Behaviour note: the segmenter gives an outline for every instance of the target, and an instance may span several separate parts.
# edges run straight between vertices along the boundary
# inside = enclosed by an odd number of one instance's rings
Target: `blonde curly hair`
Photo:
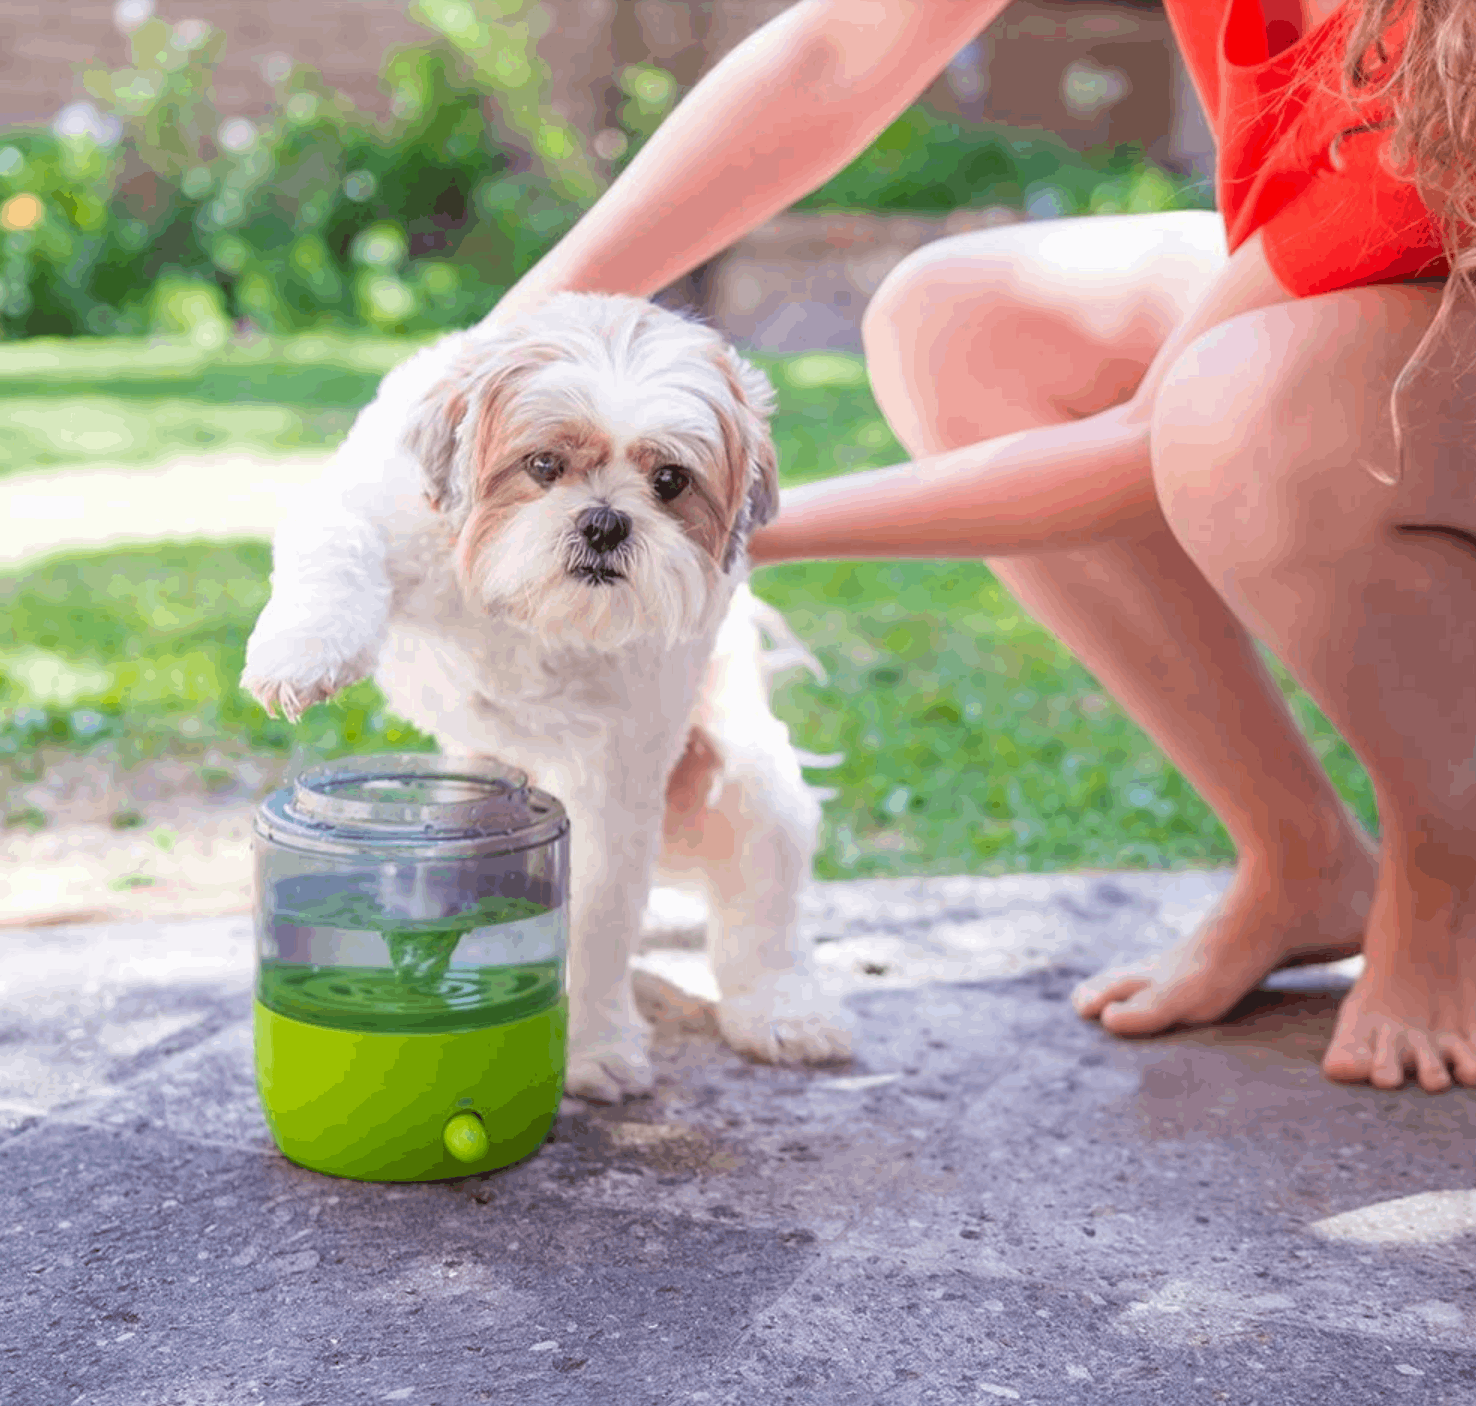
[[[1363,0],[1345,51],[1342,79],[1345,93],[1352,102],[1375,102],[1390,115],[1374,126],[1389,131],[1387,160],[1393,173],[1415,184],[1425,202],[1439,218],[1450,272],[1439,312],[1396,381],[1389,401],[1394,425],[1397,464],[1402,471],[1405,454],[1405,423],[1399,409],[1438,336],[1451,330],[1458,301],[1476,297],[1476,67],[1476,0]],[[1403,29],[1397,51],[1391,55],[1385,39]]]

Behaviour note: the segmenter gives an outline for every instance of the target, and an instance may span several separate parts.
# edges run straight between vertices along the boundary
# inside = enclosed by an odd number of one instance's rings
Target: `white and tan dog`
[[[249,641],[243,684],[267,707],[295,720],[308,707],[372,673],[393,708],[453,753],[492,755],[521,768],[564,803],[571,817],[570,1092],[608,1102],[650,1089],[645,1026],[633,1003],[628,966],[657,865],[706,890],[710,909],[708,953],[720,994],[718,1027],[733,1048],[770,1062],[821,1062],[846,1056],[850,1039],[840,1007],[822,995],[797,926],[797,898],[810,873],[820,814],[784,725],[772,715],[759,631],[786,632],[746,587],[745,537],[778,507],[769,382],[709,329],[637,298],[563,293],[525,318],[449,336],[390,373],[339,449],[319,489],[276,535],[272,595]]]

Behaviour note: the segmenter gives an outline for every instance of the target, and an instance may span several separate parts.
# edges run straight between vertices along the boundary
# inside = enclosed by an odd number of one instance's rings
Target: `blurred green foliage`
[[[0,336],[169,333],[218,348],[240,319],[273,334],[326,323],[389,332],[425,332],[473,321],[562,235],[656,130],[683,95],[671,72],[648,63],[621,69],[618,128],[599,135],[593,147],[548,105],[549,75],[535,48],[544,16],[536,0],[412,0],[408,12],[426,29],[426,42],[387,54],[380,81],[393,100],[385,120],[363,112],[309,68],[271,60],[272,104],[264,118],[220,117],[212,81],[228,36],[200,21],[149,18],[131,31],[129,67],[90,70],[84,81],[92,102],[66,108],[51,129],[0,133]],[[1080,155],[1049,135],[960,126],[919,106],[902,115],[863,155],[798,207],[923,211],[1004,204],[1045,216],[1208,205],[1209,193],[1159,170],[1132,147]]]
[[[22,130],[0,136],[0,329],[7,335],[176,333],[209,347],[221,345],[237,318],[274,333],[326,322],[400,332],[463,324],[478,315],[565,230],[597,194],[601,183],[574,133],[546,107],[547,71],[537,61],[529,0],[417,0],[410,13],[428,29],[427,42],[388,54],[380,78],[393,99],[388,120],[368,115],[306,67],[280,64],[267,117],[219,119],[212,80],[227,37],[201,22],[149,19],[130,33],[131,67],[92,70],[84,81],[95,104],[69,107],[50,131]]]
[[[852,163],[793,207],[798,210],[862,210],[932,214],[970,207],[1004,206],[1044,217],[1213,208],[1213,190],[1204,182],[1172,173],[1150,161],[1136,143],[1078,152],[1048,131],[1015,129],[999,124],[965,125],[920,103],[905,111]],[[611,141],[607,151],[615,174],[626,167],[683,95],[672,73],[653,65],[633,63],[620,71],[619,132],[602,135]]]
[[[1051,134],[1016,130],[996,125],[963,126],[948,117],[917,105],[893,122],[861,156],[795,207],[810,210],[863,208],[902,213],[941,213],[961,207],[1008,206],[1041,217],[1213,208],[1213,192],[1204,184],[1172,174],[1146,159],[1140,147],[1126,144],[1079,153]]]

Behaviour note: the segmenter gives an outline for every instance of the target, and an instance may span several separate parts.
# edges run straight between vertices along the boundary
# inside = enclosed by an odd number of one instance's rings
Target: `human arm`
[[[954,54],[1007,7],[1008,0],[801,0],[736,47],[694,87],[610,188],[566,237],[499,302],[491,318],[522,312],[556,291],[576,290],[650,295],[697,266],[820,185],[864,150],[931,82]]]
[[[1153,405],[1165,377],[1191,344],[1231,318],[1292,299],[1271,273],[1256,233],[1229,258],[1192,313],[1163,344],[1133,396],[1125,403],[1077,421],[1014,433],[901,465],[822,481],[784,492],[778,519],[752,536],[748,554],[755,565],[791,560],[820,559],[989,557],[1078,548],[1137,532],[1160,517],[1149,454]]]

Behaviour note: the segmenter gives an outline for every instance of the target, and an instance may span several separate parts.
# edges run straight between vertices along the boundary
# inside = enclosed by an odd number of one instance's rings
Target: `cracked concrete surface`
[[[1253,995],[1220,1027],[1128,1043],[1074,1017],[1065,998],[1078,974],[1161,944],[1202,915],[1225,882],[1219,874],[884,881],[816,886],[805,916],[859,1020],[858,1058],[843,1069],[783,1070],[748,1064],[716,1043],[684,950],[648,951],[641,985],[658,1024],[656,1095],[617,1110],[567,1102],[549,1144],[517,1168],[456,1182],[398,1187],[337,1181],[290,1165],[271,1147],[250,1080],[250,920],[237,917],[11,930],[0,1000],[0,1401],[25,1406],[307,1406],[311,1403],[712,1403],[1265,1403],[1476,1403],[1476,1205],[1470,1156],[1476,1096],[1331,1086],[1316,1068],[1346,971],[1305,969]]]

